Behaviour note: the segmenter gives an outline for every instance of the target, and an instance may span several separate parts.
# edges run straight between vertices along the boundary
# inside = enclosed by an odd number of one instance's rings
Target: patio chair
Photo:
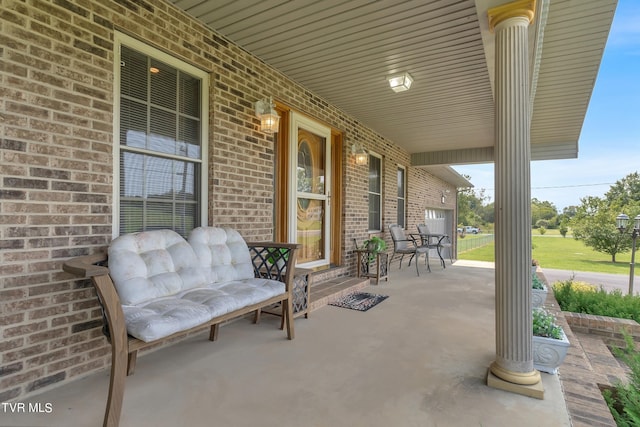
[[[436,250],[443,268],[446,268],[446,264],[442,255],[442,250],[447,247],[451,263],[453,263],[452,258],[452,244],[450,238],[447,234],[438,234],[432,233],[427,225],[418,223],[417,228],[422,240],[422,245]]]
[[[413,235],[409,235],[409,237],[405,234],[405,230],[397,224],[393,224],[388,227],[393,241],[394,247],[393,253],[389,264],[397,254],[401,254],[399,268],[401,268],[403,257],[408,254],[412,254],[409,263],[409,267],[413,258],[416,257],[416,268],[417,274],[419,277],[418,259],[421,253],[427,255],[427,266],[428,264],[428,248],[420,245],[418,243]]]

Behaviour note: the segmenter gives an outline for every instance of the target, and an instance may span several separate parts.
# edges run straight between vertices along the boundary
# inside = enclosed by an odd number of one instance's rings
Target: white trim
[[[113,201],[112,224],[112,238],[119,236],[120,194],[120,84],[121,46],[124,45],[168,64],[178,69],[201,79],[202,84],[201,89],[201,159],[188,158],[190,162],[199,163],[201,171],[200,194],[200,225],[208,225],[208,156],[209,112],[209,73],[191,65],[173,56],[152,47],[141,41],[115,30],[114,35],[114,70],[113,131]],[[167,155],[164,157],[185,159]],[[133,149],[127,151],[139,151]]]
[[[310,268],[329,265],[330,261],[331,235],[330,228],[331,208],[331,158],[331,129],[314,120],[293,111],[292,110],[290,123],[289,160],[289,169],[291,180],[290,190],[288,196],[289,216],[290,220],[289,222],[288,239],[290,243],[297,243],[297,197],[302,196],[325,201],[324,212],[324,259],[316,261],[298,264],[299,267]],[[315,193],[297,193],[297,173],[298,149],[297,144],[298,134],[297,129],[301,128],[325,138],[325,180],[324,185],[325,191],[325,195],[319,195]]]
[[[404,193],[402,198],[396,195],[397,200],[403,199],[404,204],[404,215],[402,223],[402,227],[406,229],[407,215],[407,196],[408,192],[407,185],[408,181],[407,172],[407,167],[403,165],[397,164],[396,179],[396,185],[397,183],[397,171],[401,169],[403,170],[403,187]],[[400,223],[397,221],[398,217],[398,213],[397,211],[398,207],[396,207],[396,223]],[[397,192],[397,184],[396,186],[396,194]]]
[[[369,156],[379,158],[380,160],[380,171],[379,169],[380,177],[380,193],[374,193],[369,190],[369,182],[367,179],[367,197],[370,194],[379,194],[380,198],[379,208],[380,214],[380,222],[377,229],[369,229],[368,232],[371,233],[377,233],[382,231],[383,217],[383,190],[384,186],[383,177],[383,167],[384,169],[383,160],[383,156],[375,152],[368,150]],[[367,200],[367,206],[368,214],[367,219],[368,221],[367,228],[369,223],[369,206]],[[368,165],[370,169],[371,163],[369,160]]]

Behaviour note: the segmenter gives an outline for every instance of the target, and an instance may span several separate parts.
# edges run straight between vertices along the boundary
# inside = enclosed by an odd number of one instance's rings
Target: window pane
[[[381,222],[380,201],[380,196],[372,193],[369,193],[369,230],[379,230]]]
[[[179,117],[179,128],[178,135],[179,143],[177,155],[197,159],[199,159],[201,155],[200,146],[200,121],[185,117]]]
[[[188,204],[186,203],[176,203],[174,215],[175,220],[173,229],[179,234],[183,236],[188,236],[189,232],[196,227],[198,223],[197,204],[193,203]]]
[[[173,177],[174,183],[173,187],[176,200],[182,200],[195,201],[198,194],[196,183],[196,171],[200,169],[193,163],[181,161],[174,161],[174,170]]]
[[[179,104],[179,113],[194,117],[200,117],[200,80],[194,77],[184,73],[179,73],[179,91],[180,95]]]
[[[146,204],[145,223],[144,230],[168,229],[173,229],[173,203],[169,202],[149,202]]]
[[[144,178],[144,155],[126,152],[121,152],[120,157],[120,197],[132,198],[136,197],[139,198],[143,197],[144,187],[143,188]]]
[[[403,227],[404,229],[405,225],[405,203],[404,199],[398,199],[397,218],[397,224]]]
[[[398,196],[399,197],[404,198],[405,196],[405,170],[401,168],[398,168],[397,176]]]
[[[325,177],[325,149],[326,139],[300,128],[297,133],[306,137],[300,141],[298,147],[297,172],[297,191],[302,192],[320,194],[325,194],[325,189],[324,185]]]
[[[147,67],[148,62],[146,56],[138,52],[132,50],[122,45],[121,54],[121,94],[130,97],[145,101],[147,100],[147,82],[148,74]]]
[[[145,190],[144,194],[145,198],[152,198],[156,199],[165,198],[172,199],[173,197],[172,178],[174,173],[173,168],[173,161],[169,159],[151,156],[145,156]]]
[[[302,246],[298,256],[298,262],[302,263],[320,260],[325,258],[324,249],[325,245],[323,229],[325,224],[324,205],[323,201],[319,200],[304,198],[298,198],[297,221],[297,243],[301,244]]]
[[[371,192],[380,193],[381,185],[380,177],[381,175],[381,169],[380,165],[381,159],[377,157],[369,155],[369,191]]]
[[[146,105],[129,99],[122,99],[120,111],[120,144],[131,147],[144,148],[146,145],[146,138],[148,118]]]
[[[176,111],[177,107],[177,70],[157,60],[151,59],[151,71],[150,102],[155,105]]]
[[[136,232],[143,230],[143,221],[144,209],[142,200],[121,200],[120,205],[120,224],[119,226],[121,234]]]

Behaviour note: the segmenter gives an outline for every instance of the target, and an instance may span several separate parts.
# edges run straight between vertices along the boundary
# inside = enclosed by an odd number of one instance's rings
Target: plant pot
[[[536,265],[532,265],[531,269],[532,273],[532,274],[536,274],[537,272],[537,268],[538,266]]]
[[[533,336],[533,353],[534,369],[551,374],[557,374],[557,369],[563,362],[567,354],[570,344],[563,330],[561,340],[545,337]]]
[[[532,306],[533,309],[543,307],[545,303],[547,297],[548,291],[548,287],[547,289],[546,284],[543,289],[532,289],[532,298],[531,302]]]

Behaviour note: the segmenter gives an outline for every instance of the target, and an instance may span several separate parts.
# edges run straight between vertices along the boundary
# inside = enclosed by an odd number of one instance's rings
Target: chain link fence
[[[458,235],[457,244],[457,252],[460,253],[487,245],[494,241],[494,234],[485,234],[481,235],[474,235],[473,237],[469,236],[462,238]]]

